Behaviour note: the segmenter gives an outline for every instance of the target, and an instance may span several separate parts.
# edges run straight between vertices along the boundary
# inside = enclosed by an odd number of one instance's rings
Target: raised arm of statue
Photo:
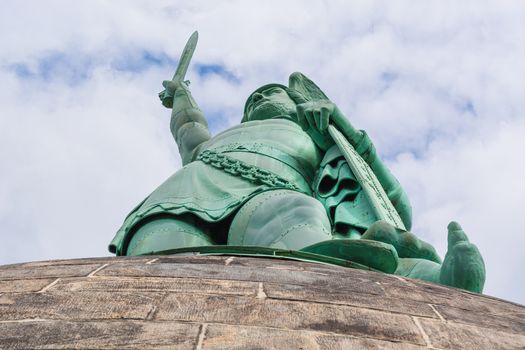
[[[165,80],[163,83],[165,90],[159,93],[159,97],[165,107],[172,108],[170,128],[173,136],[178,146],[182,161],[184,165],[192,161],[197,149],[206,141],[210,139],[210,136],[206,119],[194,100],[188,88],[189,82],[184,81],[185,76],[198,41],[198,32],[194,31],[188,40],[183,50],[175,73],[172,80]]]
[[[210,135],[206,118],[194,100],[186,83],[181,81],[169,81],[167,80],[162,83],[168,95],[173,96],[173,100],[170,127],[173,136],[178,146],[182,161],[184,165],[192,161],[196,151],[202,143],[210,139]]]

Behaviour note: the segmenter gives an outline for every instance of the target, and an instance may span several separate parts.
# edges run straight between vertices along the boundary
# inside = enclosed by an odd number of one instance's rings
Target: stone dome
[[[39,262],[0,266],[0,349],[52,348],[104,349],[153,348],[200,349],[361,349],[366,348],[399,349],[506,349],[525,348],[525,307],[495,298],[415,280],[368,271],[299,261],[269,258],[226,256],[160,256],[81,259]]]

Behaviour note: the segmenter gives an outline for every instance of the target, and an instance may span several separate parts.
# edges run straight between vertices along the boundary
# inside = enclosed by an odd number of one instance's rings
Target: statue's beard
[[[286,116],[291,117],[296,114],[295,107],[289,104],[280,103],[273,101],[271,102],[263,102],[259,105],[257,105],[249,115],[248,118],[249,121],[258,120],[262,120],[271,119],[280,116]]]

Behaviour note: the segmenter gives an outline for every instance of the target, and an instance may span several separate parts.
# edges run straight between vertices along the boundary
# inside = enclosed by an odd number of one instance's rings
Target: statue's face
[[[246,109],[247,120],[251,121],[256,120],[261,120],[270,119],[275,117],[284,115],[289,116],[295,113],[296,109],[296,104],[289,96],[286,91],[282,88],[274,86],[256,93],[252,94]]]

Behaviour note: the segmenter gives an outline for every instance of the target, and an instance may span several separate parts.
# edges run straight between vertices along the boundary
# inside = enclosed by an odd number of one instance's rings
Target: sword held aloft
[[[189,80],[184,81],[185,76],[187,71],[198,41],[198,32],[195,30],[188,40],[181,55],[176,71],[171,81],[174,82],[179,82],[186,85],[186,86],[190,84]],[[166,90],[161,91],[158,95],[163,105],[167,108],[173,108],[173,96],[174,90],[168,88],[170,81],[164,81],[163,84]]]

